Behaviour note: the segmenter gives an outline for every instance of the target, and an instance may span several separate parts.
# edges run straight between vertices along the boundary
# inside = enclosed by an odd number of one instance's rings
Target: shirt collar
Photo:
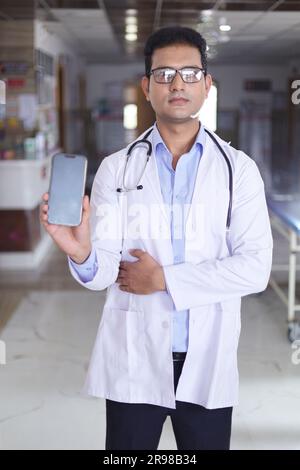
[[[152,133],[152,145],[155,152],[156,154],[157,148],[160,144],[168,153],[170,153],[168,148],[167,147],[160,134],[157,125],[157,123],[155,122]],[[200,151],[202,155],[203,150],[205,143],[206,137],[204,127],[202,123],[193,145],[189,153],[192,152],[195,147],[195,146],[200,147]]]

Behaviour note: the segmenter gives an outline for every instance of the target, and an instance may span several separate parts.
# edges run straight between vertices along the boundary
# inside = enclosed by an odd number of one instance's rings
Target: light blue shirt
[[[162,196],[164,203],[169,209],[169,215],[174,264],[183,263],[185,260],[185,222],[186,210],[192,199],[199,162],[202,155],[205,142],[205,132],[203,126],[201,126],[194,143],[190,151],[180,156],[176,166],[176,170],[173,169],[172,164],[173,157],[164,142],[160,134],[156,124],[152,132],[152,142],[160,180]],[[185,352],[188,348],[189,324],[189,310],[176,311],[174,305],[173,320],[173,338],[172,351]],[[92,280],[98,268],[95,250],[93,249],[89,257],[84,264],[79,265],[69,260],[83,282],[87,282]]]

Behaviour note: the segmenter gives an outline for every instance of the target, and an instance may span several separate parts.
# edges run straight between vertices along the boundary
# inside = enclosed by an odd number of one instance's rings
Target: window
[[[209,92],[208,98],[205,101],[200,111],[199,115],[199,119],[203,125],[207,127],[210,131],[216,131],[217,127],[217,102],[218,96],[217,84],[213,83]]]
[[[137,105],[135,104],[127,104],[124,106],[123,113],[123,125],[125,129],[132,130],[137,128]]]

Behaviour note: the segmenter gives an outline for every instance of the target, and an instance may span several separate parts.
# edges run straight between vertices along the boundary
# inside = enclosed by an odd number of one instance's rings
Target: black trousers
[[[149,404],[131,404],[118,402],[106,399],[106,450],[157,450],[164,422],[169,414],[170,416],[178,450],[229,450],[230,442],[232,407],[216,409],[207,409],[199,405],[184,402],[176,401],[176,409],[172,409]],[[174,361],[174,389],[176,390],[183,365],[183,361]]]

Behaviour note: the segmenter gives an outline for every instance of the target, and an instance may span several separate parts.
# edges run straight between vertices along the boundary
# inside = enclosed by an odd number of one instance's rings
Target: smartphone
[[[71,226],[76,226],[80,225],[82,217],[82,205],[85,187],[87,170],[87,157],[80,155],[72,155],[63,153],[59,153],[54,156],[52,160],[48,207],[48,222],[52,224]]]

